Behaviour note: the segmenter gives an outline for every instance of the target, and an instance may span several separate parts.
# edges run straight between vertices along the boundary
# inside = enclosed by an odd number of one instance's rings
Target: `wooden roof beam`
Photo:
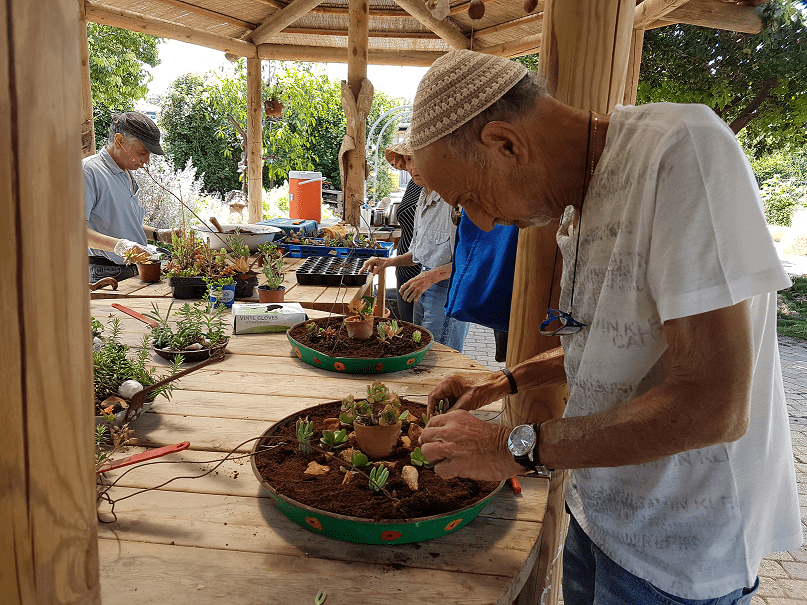
[[[270,38],[276,35],[306,14],[313,8],[319,5],[322,0],[294,0],[284,8],[279,10],[271,15],[245,38],[257,45],[267,42]]]
[[[411,32],[379,31],[369,31],[369,38],[388,38],[411,39],[440,39],[438,35],[431,32],[421,32],[423,33]],[[296,28],[290,27],[282,30],[281,34],[316,35],[347,36],[349,32],[345,30],[322,29],[316,28]]]
[[[476,49],[479,52],[509,58],[538,53],[540,49],[542,34],[538,34],[524,37],[518,40]]]
[[[346,63],[347,47],[315,47],[311,46],[303,47],[279,44],[262,44],[257,47],[258,57],[265,60],[298,61],[328,63]],[[431,51],[391,50],[370,49],[368,51],[368,64],[383,65],[428,67],[444,53]]]
[[[542,13],[534,13],[529,15],[510,21],[483,29],[478,30],[474,33],[475,37],[487,35],[503,31],[515,27],[528,25],[536,21],[539,21],[537,31],[533,27],[533,32],[540,35],[541,29],[541,24],[543,17]]]
[[[633,29],[645,29],[653,23],[661,19],[690,0],[643,0],[635,9]]]
[[[470,40],[460,31],[453,27],[443,20],[438,20],[433,17],[423,1],[424,0],[396,0],[396,3],[422,24],[435,33],[453,48],[458,49],[468,49],[470,46]]]
[[[751,6],[743,6],[727,2],[716,2],[712,0],[688,0],[690,1],[670,12],[663,18],[648,25],[645,29],[650,29],[679,23],[751,34],[759,33],[762,29],[762,21],[755,7]]]
[[[159,4],[163,4],[184,10],[188,12],[241,27],[246,30],[250,31],[256,28],[256,24],[237,19],[228,15],[208,9],[197,6],[189,2],[182,0],[156,0]]]
[[[108,7],[93,1],[87,0],[85,3],[86,19],[96,23],[125,29],[154,36],[167,38],[218,50],[241,57],[252,58],[257,57],[257,50],[255,44],[179,25],[166,21],[149,17],[130,11]]]

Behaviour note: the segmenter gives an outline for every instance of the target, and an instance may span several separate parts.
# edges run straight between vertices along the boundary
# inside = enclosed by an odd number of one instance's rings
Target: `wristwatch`
[[[538,452],[538,443],[540,432],[540,423],[532,425],[527,424],[516,426],[511,432],[508,438],[508,449],[513,454],[515,461],[529,470],[543,476],[550,476],[552,471],[541,464]]]

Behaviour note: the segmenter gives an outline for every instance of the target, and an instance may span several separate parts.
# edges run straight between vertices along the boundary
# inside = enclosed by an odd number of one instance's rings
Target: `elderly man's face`
[[[415,152],[415,159],[420,170],[420,175],[429,187],[437,191],[446,202],[453,206],[461,205],[471,220],[482,230],[489,231],[497,224],[516,225],[520,228],[546,224],[555,217],[546,216],[546,211],[532,203],[528,185],[522,175],[518,178],[503,173],[501,169],[492,168],[484,169],[477,164],[450,153],[442,140]]]
[[[150,159],[150,153],[139,139],[134,139],[128,143],[121,133],[116,133],[115,138],[115,145],[121,152],[119,155],[120,161],[116,160],[122,169],[134,170],[138,169],[149,163]]]
[[[416,185],[422,187],[426,184],[420,173],[415,163],[413,156],[409,155],[403,156],[405,169],[411,176]]]

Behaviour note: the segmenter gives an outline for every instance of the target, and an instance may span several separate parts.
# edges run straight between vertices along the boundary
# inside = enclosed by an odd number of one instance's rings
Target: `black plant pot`
[[[205,297],[207,293],[207,285],[202,277],[194,276],[190,277],[169,277],[169,285],[172,289],[174,298],[179,299],[200,299]]]
[[[251,298],[254,292],[254,288],[258,285],[258,275],[251,275],[242,277],[238,275],[235,275],[235,292],[234,297],[237,299]]]

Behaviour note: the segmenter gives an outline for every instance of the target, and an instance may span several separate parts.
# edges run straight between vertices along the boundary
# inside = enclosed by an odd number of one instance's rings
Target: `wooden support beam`
[[[109,7],[90,0],[86,0],[85,5],[87,20],[97,23],[125,29],[154,36],[167,38],[218,50],[235,55],[239,57],[253,58],[257,56],[256,46],[252,43],[179,25],[166,21],[149,17],[130,11]]]
[[[84,0],[78,0],[79,12],[79,37],[81,96],[81,132],[82,158],[96,153],[93,108],[89,59],[89,52],[87,32],[87,24],[84,6]]]
[[[662,18],[690,0],[644,0],[636,6],[634,14],[634,23],[633,27],[636,29],[644,29],[656,21]]]
[[[263,110],[262,99],[261,60],[257,58],[247,58],[247,148],[246,152],[247,164],[247,183],[248,211],[249,223],[254,224],[262,220],[263,216],[262,183],[263,162],[262,145],[262,120]]]
[[[373,17],[411,18],[411,15],[404,10],[391,8],[369,8],[369,15]],[[348,11],[346,8],[336,7],[325,7],[320,6],[309,11],[309,13],[318,14],[348,15]]]
[[[270,44],[262,44],[257,47],[259,58],[266,60],[301,61],[306,62],[335,63],[346,63],[347,47],[336,48],[330,47],[299,47],[290,45]],[[368,49],[368,63],[377,65],[414,66],[428,67],[440,56],[445,53],[432,51],[417,51]]]
[[[470,41],[462,32],[448,24],[447,22],[435,19],[422,0],[396,0],[396,3],[409,13],[413,17],[429,29],[438,35],[451,46],[456,49],[466,49],[470,48]]]
[[[539,70],[548,80],[550,91],[556,99],[576,108],[606,113],[623,100],[636,0],[603,0],[599,2],[584,0],[546,0]],[[539,325],[545,316],[550,287],[555,298],[549,303],[556,307],[559,288],[559,268],[554,261],[557,248],[555,237],[559,223],[555,222],[545,227],[534,227],[520,231],[511,312],[507,362],[510,366],[558,345],[558,339],[539,336]],[[563,494],[568,478],[568,470],[554,473],[550,483],[547,511],[543,524],[537,574],[538,585],[519,594],[518,603],[557,603],[561,572],[557,555],[565,534],[567,519],[563,509]],[[569,393],[565,387],[516,394],[506,399],[502,422],[511,426],[561,416]]]
[[[284,8],[279,10],[271,15],[256,28],[247,38],[249,40],[255,44],[265,43],[272,37],[276,35],[306,14],[313,8],[320,4],[322,0],[295,0]]]
[[[645,29],[634,29],[631,38],[630,54],[627,66],[625,88],[622,103],[624,105],[633,105],[636,103],[640,73],[644,33]]]
[[[439,35],[432,33],[427,33],[383,31],[372,31],[368,33],[370,38],[405,39],[440,39]],[[344,30],[334,30],[311,28],[301,28],[287,27],[280,33],[287,34],[316,35],[345,37],[349,35],[349,32]]]
[[[358,101],[363,82],[367,77],[369,30],[368,2],[364,0],[349,0],[349,30],[347,55],[347,82],[354,99]],[[344,181],[342,185],[344,205],[344,220],[353,226],[360,227],[360,208],[365,196],[365,167],[366,119],[361,119],[356,125],[354,139],[355,147],[346,153]]]
[[[0,359],[0,410],[3,426],[0,455],[0,604],[13,605],[100,603],[93,437],[93,396],[89,320],[88,272],[84,187],[77,127],[81,119],[81,97],[79,33],[80,10],[75,0],[54,0],[46,2],[0,2],[0,197],[4,214],[0,226],[0,281],[3,285],[0,307],[4,330]],[[46,279],[31,278],[43,267],[51,267]]]
[[[540,23],[542,20],[542,13],[534,13],[524,17],[479,30],[475,32],[475,37],[487,35],[507,30],[514,27],[525,26],[536,22]],[[540,34],[541,30],[540,24],[533,32],[533,34]]]
[[[478,51],[487,54],[510,58],[531,54],[538,53],[541,45],[542,35],[538,34],[524,37],[519,40],[500,44],[481,48],[474,48]]]
[[[680,23],[718,29],[754,34],[759,33],[762,29],[762,20],[755,7],[739,5],[727,2],[717,2],[713,0],[688,0],[690,1],[669,13],[663,18],[649,25],[644,29],[650,29]]]
[[[204,8],[183,0],[154,0],[159,3],[179,8],[188,12],[233,25],[239,26],[249,31],[254,30],[257,26],[257,24],[241,20],[219,12]]]

